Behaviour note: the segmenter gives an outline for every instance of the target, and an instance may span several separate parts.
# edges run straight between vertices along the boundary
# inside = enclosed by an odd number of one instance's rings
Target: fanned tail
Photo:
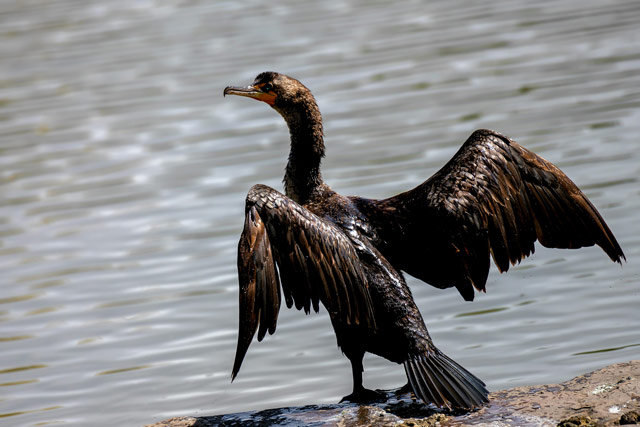
[[[488,401],[488,392],[483,382],[450,358],[437,349],[433,348],[424,353],[412,356],[404,362],[405,371],[415,395],[426,403],[433,403],[437,406],[451,409],[461,409],[468,410],[479,407]]]

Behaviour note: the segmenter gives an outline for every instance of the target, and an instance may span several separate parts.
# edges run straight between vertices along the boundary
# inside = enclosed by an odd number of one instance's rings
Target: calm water
[[[640,185],[640,2],[635,1],[364,2],[327,1],[301,7],[295,1],[108,1],[0,2],[0,226],[0,424],[10,426],[57,425],[139,425],[178,415],[204,415],[291,405],[334,402],[351,390],[350,367],[338,350],[326,314],[308,316],[284,309],[275,335],[252,345],[236,383],[229,384],[237,327],[237,288],[235,258],[246,190],[258,181],[279,188],[288,149],[287,127],[269,107],[246,99],[221,97],[226,84],[248,85],[258,72],[273,69],[299,77],[315,92],[325,118],[328,153],[324,166],[324,178],[340,193],[385,197],[419,184],[447,161],[476,127],[498,129],[560,166],[592,199],[619,239],[629,261],[620,269],[597,248],[569,251],[542,250],[504,276],[492,270],[485,294],[466,304],[455,290],[440,291],[410,278],[413,291],[437,345],[484,380],[492,390],[527,384],[557,382],[604,365],[640,357],[640,328]],[[365,384],[370,387],[394,388],[404,383],[403,368],[376,357],[365,358]]]

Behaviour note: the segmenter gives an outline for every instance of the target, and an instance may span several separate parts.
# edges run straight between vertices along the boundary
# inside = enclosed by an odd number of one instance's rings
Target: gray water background
[[[323,176],[338,192],[384,198],[417,185],[445,163],[474,129],[484,127],[501,131],[558,165],[586,192],[616,234],[629,260],[621,269],[596,248],[569,251],[537,249],[535,255],[502,276],[492,267],[486,292],[467,304],[454,289],[442,291],[408,278],[436,345],[485,381],[491,390],[528,384],[558,382],[614,362],[637,359],[640,353],[640,220],[640,1],[334,1],[301,3],[290,1],[32,1],[0,3],[0,425],[141,425],[174,416],[215,414],[282,406],[335,402],[351,390],[350,365],[338,350],[326,313],[308,316],[294,310],[282,310],[277,334],[251,346],[237,381],[229,383],[236,338],[237,314],[236,244],[242,226],[244,197],[251,184],[264,183],[279,188],[288,150],[288,132],[281,118],[265,104],[221,95],[225,85],[248,85],[261,70],[277,70],[297,77],[314,91],[324,116],[327,149]],[[370,355],[365,358],[365,386],[385,388],[401,386],[405,380],[402,367]]]

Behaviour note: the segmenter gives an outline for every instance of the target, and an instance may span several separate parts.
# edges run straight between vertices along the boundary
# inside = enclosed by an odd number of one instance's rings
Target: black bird
[[[554,165],[501,134],[490,130],[476,130],[442,169],[416,188],[383,200],[338,195],[323,181],[319,166],[325,151],[321,115],[311,91],[296,79],[274,72],[259,73],[251,87],[225,87],[223,95],[238,95],[264,101],[277,111],[289,125],[291,147],[284,179],[285,195],[265,185],[253,185],[246,198],[244,227],[238,247],[240,298],[239,338],[231,379],[235,378],[256,331],[259,341],[275,331],[282,295],[288,308],[318,311],[321,302],[328,312],[341,349],[352,364],[353,393],[343,399],[360,402],[373,399],[376,393],[362,387],[363,357],[366,351],[404,365],[411,389],[422,401],[451,409],[474,409],[489,400],[485,384],[434,346],[401,270],[438,288],[456,287],[465,300],[474,299],[474,289],[484,292],[491,256],[502,273],[534,251],[534,241],[553,248],[578,248],[598,244],[615,263],[626,259],[616,239],[594,206],[570,179]]]

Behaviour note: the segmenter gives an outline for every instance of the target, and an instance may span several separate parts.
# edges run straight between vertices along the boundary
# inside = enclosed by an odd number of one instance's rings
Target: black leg
[[[352,367],[353,387],[353,395],[357,394],[365,390],[363,386],[363,378],[362,374],[364,370],[362,361],[364,356],[364,354],[358,355],[350,359]]]
[[[342,398],[340,402],[368,403],[374,401],[386,400],[386,394],[364,388],[363,385],[363,379],[362,374],[364,370],[362,360],[365,352],[359,352],[361,353],[349,354],[345,353],[352,365],[353,387],[353,393]]]

